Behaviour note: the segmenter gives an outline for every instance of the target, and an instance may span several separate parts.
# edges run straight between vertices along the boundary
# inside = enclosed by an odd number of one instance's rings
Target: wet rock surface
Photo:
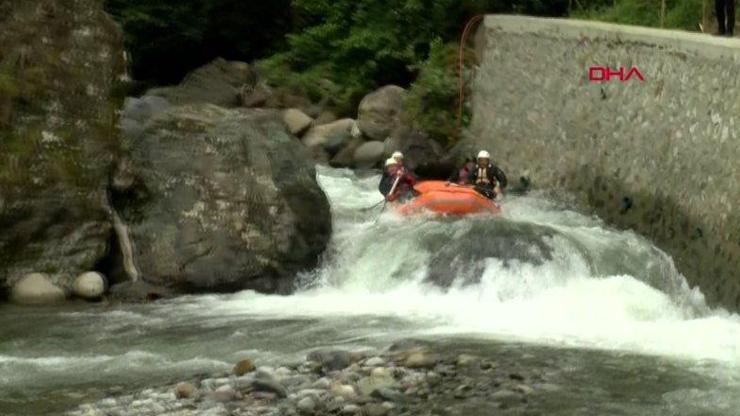
[[[114,93],[119,77],[123,74],[123,49],[121,32],[98,1],[13,0],[2,2],[0,14],[0,79],[0,203],[0,292],[8,290],[27,273],[46,273],[55,285],[68,290],[77,274],[91,270],[105,254],[111,228],[108,217],[110,209],[105,197],[107,174],[118,146],[118,136],[115,130],[117,100]]]
[[[130,156],[135,185],[114,199],[116,208],[129,228],[136,262],[143,279],[151,285],[169,287],[184,292],[229,291],[244,289],[285,293],[291,290],[295,272],[315,266],[331,235],[331,221],[328,201],[316,181],[315,170],[308,154],[298,141],[286,131],[279,112],[267,110],[231,110],[208,104],[175,107],[154,115],[138,138],[134,139]]]

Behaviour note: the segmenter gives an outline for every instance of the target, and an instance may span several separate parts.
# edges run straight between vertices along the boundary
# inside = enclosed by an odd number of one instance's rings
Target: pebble
[[[525,394],[530,394],[534,392],[533,388],[525,384],[516,384],[518,385],[514,386],[513,390]]]
[[[315,381],[312,385],[313,388],[318,389],[328,390],[330,387],[331,382],[330,381],[327,377],[322,377]]]
[[[348,351],[340,350],[317,350],[308,354],[307,359],[311,361],[315,361],[321,364],[323,371],[328,372],[341,370],[348,367],[352,364],[352,356]]]
[[[342,408],[341,413],[343,415],[353,415],[357,414],[360,410],[359,406],[352,404],[348,404],[350,405],[346,405]]]
[[[477,362],[478,361],[478,357],[468,354],[462,354],[457,357],[456,361],[456,365],[462,367],[466,367],[471,365]]]
[[[363,407],[363,414],[367,416],[386,416],[390,411],[390,409],[386,407],[381,404],[373,403],[369,403]]]
[[[404,395],[396,390],[389,388],[379,388],[372,391],[372,396],[377,398],[394,402],[399,402],[404,400]]]
[[[297,406],[298,411],[303,414],[313,414],[316,408],[316,404],[311,397],[305,397],[298,401]]]
[[[332,395],[339,396],[350,400],[356,398],[357,394],[352,386],[339,383],[332,383],[329,390]]]
[[[366,366],[373,367],[378,367],[384,365],[386,362],[383,358],[375,356],[375,357],[370,358],[364,362],[365,367]]]
[[[273,393],[282,398],[287,397],[287,390],[280,383],[275,380],[268,378],[256,378],[252,383],[252,387],[257,391]]]
[[[436,365],[438,361],[438,357],[434,354],[426,351],[415,351],[408,355],[405,361],[405,366],[409,368],[432,368]]]
[[[240,377],[255,370],[255,367],[252,361],[248,359],[239,361],[233,368],[233,373],[238,377]]]

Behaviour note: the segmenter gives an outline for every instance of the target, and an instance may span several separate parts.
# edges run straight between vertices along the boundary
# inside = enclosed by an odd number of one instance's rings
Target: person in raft
[[[459,185],[466,185],[468,182],[468,178],[476,163],[475,157],[470,157],[465,159],[463,166],[459,169],[455,169],[452,173],[448,180],[449,183],[455,183]]]
[[[414,196],[413,187],[416,181],[412,174],[403,166],[403,155],[399,152],[395,152],[392,157],[386,160],[383,174],[379,186],[379,191],[385,196],[387,201],[391,202],[396,201],[406,201]]]
[[[507,185],[507,179],[503,171],[491,163],[490,159],[490,155],[486,150],[481,150],[477,156],[477,165],[470,172],[468,176],[468,183],[473,185],[478,192],[490,199],[495,199],[496,195],[502,193]]]

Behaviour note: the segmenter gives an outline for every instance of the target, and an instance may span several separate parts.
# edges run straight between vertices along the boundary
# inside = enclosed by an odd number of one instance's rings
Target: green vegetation
[[[597,0],[576,2],[575,8],[571,11],[571,16],[578,18],[625,24],[653,27],[661,27],[662,0]],[[663,17],[663,27],[667,28],[697,31],[700,24],[703,18],[703,0],[665,0],[665,13]]]
[[[177,82],[186,72],[219,56],[229,59],[258,60],[259,74],[270,84],[292,94],[303,95],[342,116],[354,116],[359,101],[365,94],[382,85],[395,84],[408,88],[410,93],[406,103],[409,122],[446,145],[453,144],[457,131],[457,103],[458,99],[456,49],[460,32],[471,16],[484,13],[513,13],[552,16],[565,16],[647,26],[697,30],[703,11],[702,0],[665,0],[665,11],[660,0],[385,0],[282,0],[267,2],[246,2],[238,0],[168,0],[157,2],[145,0],[107,0],[108,8],[124,26],[128,47],[133,55],[134,77],[164,83]]]

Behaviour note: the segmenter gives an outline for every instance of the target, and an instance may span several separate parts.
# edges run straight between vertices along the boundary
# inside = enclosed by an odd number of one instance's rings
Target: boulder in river
[[[100,298],[105,293],[106,287],[106,280],[104,276],[97,272],[92,271],[90,272],[86,272],[76,277],[73,283],[72,291],[75,296],[85,299],[92,300]]]
[[[227,61],[221,58],[217,58],[212,62],[189,73],[179,85],[148,90],[147,95],[159,96],[176,105],[199,103],[208,103],[226,107],[237,107],[240,103],[240,92],[243,86],[256,84],[257,79],[254,71],[247,63],[235,61]]]
[[[300,110],[296,109],[288,109],[283,112],[283,120],[288,127],[288,130],[294,135],[300,135],[306,131],[311,125],[314,120]]]
[[[384,141],[395,128],[401,124],[401,117],[404,97],[407,91],[399,86],[391,85],[383,87],[372,93],[364,97],[360,103],[358,110],[358,124],[363,134],[373,140]]]
[[[456,165],[452,159],[445,156],[444,150],[440,144],[429,137],[427,133],[402,126],[393,131],[390,136],[385,142],[385,153],[388,157],[393,151],[400,150],[404,155],[405,165],[416,174],[426,178],[447,179],[454,170],[460,167]]]
[[[336,147],[336,142],[344,142],[348,141],[353,137],[359,136],[356,129],[356,120],[345,118],[327,124],[314,126],[305,134],[302,140],[307,147],[314,147],[319,146],[324,147],[331,143]]]
[[[384,147],[384,143],[379,141],[370,141],[364,143],[357,148],[354,153],[353,158],[354,165],[359,168],[371,168],[377,166],[383,159]]]
[[[175,107],[152,118],[140,138],[133,141],[130,157],[137,184],[117,208],[129,228],[136,263],[143,278],[150,283],[188,292],[250,290],[289,293],[296,271],[315,267],[331,236],[331,220],[328,201],[317,182],[313,164],[304,147],[287,132],[279,111],[238,109],[230,110],[207,104]]]
[[[57,303],[65,300],[66,296],[64,290],[55,285],[47,275],[39,273],[31,273],[18,280],[13,287],[11,293],[11,300],[16,303],[23,304],[48,304]]]

